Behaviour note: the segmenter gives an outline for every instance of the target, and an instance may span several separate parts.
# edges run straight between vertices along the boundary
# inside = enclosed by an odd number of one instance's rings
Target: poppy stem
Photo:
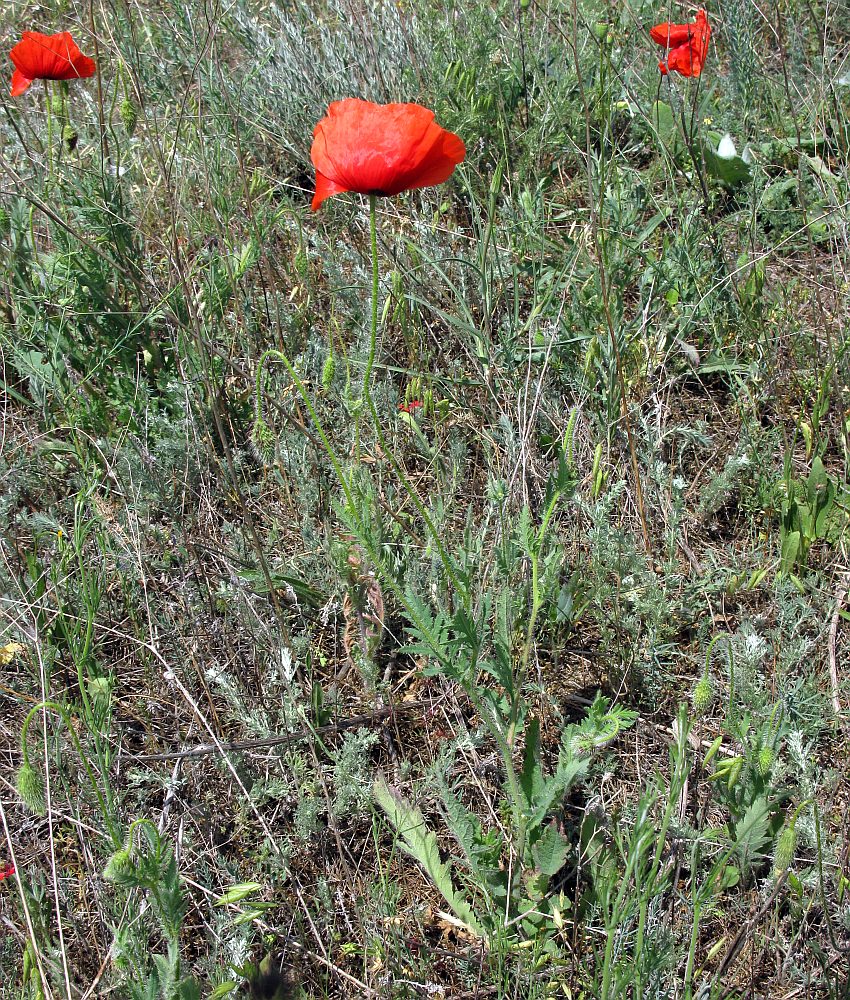
[[[282,362],[295,385],[315,425],[324,448],[331,462],[346,499],[348,509],[354,512],[356,508],[348,479],[326,433],[323,425],[314,407],[304,384],[288,357],[280,350],[273,348],[266,351],[260,358],[255,379],[255,421],[263,422],[262,399],[264,388],[264,365],[269,358],[276,358]]]
[[[49,80],[45,79],[44,84],[46,114],[47,130],[47,147],[46,151],[48,164],[49,176],[52,183],[54,171],[53,158],[53,125],[52,102]]]
[[[469,596],[467,586],[459,577],[454,563],[440,541],[440,537],[424,505],[405,475],[401,466],[383,435],[380,418],[371,395],[369,387],[376,354],[378,317],[379,271],[377,232],[377,196],[369,195],[371,256],[372,260],[372,308],[370,342],[370,349],[364,374],[362,398],[369,409],[378,442],[382,451],[425,524],[429,535],[442,563],[448,578],[461,596],[465,607],[468,603]],[[360,412],[357,416],[355,453],[359,461],[359,426]]]
[[[364,374],[363,393],[364,398],[370,397],[369,384],[376,354],[378,314],[379,281],[380,280],[377,239],[377,196],[372,193],[369,197],[370,239],[372,266],[372,301],[370,343],[370,349]]]
[[[360,425],[362,410],[364,400],[372,410],[370,390],[369,386],[377,349],[378,301],[380,290],[380,278],[377,239],[377,195],[369,194],[369,212],[370,240],[372,271],[372,286],[370,340],[369,352],[363,378],[363,383],[360,404],[356,415],[355,428],[355,460],[359,463],[360,455]]]

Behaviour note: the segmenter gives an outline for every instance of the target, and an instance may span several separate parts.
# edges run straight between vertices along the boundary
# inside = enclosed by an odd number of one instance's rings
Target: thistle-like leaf
[[[373,797],[401,838],[401,847],[421,865],[450,908],[462,923],[477,936],[483,936],[481,928],[464,896],[456,890],[452,881],[450,865],[441,859],[435,833],[427,827],[426,821],[420,810],[406,801],[396,790],[390,788],[380,776],[373,784]]]

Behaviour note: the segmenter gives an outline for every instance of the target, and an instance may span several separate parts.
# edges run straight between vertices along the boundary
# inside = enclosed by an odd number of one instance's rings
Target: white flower
[[[736,157],[737,153],[734,143],[730,134],[726,133],[721,139],[717,149],[717,154],[720,158],[729,159]]]

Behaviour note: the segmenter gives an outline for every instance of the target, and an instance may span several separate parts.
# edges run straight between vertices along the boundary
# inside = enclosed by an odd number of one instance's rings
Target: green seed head
[[[41,775],[26,761],[17,772],[17,790],[24,804],[34,813],[38,815],[44,815],[46,811],[45,804],[45,794],[43,781]]]
[[[714,697],[714,690],[711,680],[707,674],[702,676],[695,686],[692,693],[692,704],[695,715],[702,715],[710,706]]]

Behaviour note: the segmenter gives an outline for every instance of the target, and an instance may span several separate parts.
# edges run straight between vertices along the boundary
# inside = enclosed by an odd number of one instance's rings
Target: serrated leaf
[[[550,814],[556,802],[564,797],[566,792],[587,769],[589,764],[589,759],[575,758],[565,762],[561,762],[554,776],[548,779],[539,794],[535,809],[528,820],[528,827],[529,833],[539,827]]]
[[[532,847],[532,854],[537,868],[544,876],[553,877],[563,866],[569,853],[570,843],[555,826],[550,824],[545,829],[539,840]]]
[[[746,867],[750,867],[761,854],[770,837],[769,827],[771,815],[770,806],[764,797],[760,796],[748,808],[734,828],[735,852]]]
[[[523,762],[523,768],[519,780],[526,799],[526,806],[528,811],[534,810],[544,786],[544,781],[539,756],[539,737],[540,729],[538,719],[533,719],[529,724],[526,730],[526,739]]]
[[[453,886],[450,865],[441,860],[436,834],[429,829],[422,813],[418,808],[410,804],[380,777],[373,784],[373,797],[401,838],[403,849],[421,865],[456,916],[472,932],[481,938],[483,933],[466,899]]]

